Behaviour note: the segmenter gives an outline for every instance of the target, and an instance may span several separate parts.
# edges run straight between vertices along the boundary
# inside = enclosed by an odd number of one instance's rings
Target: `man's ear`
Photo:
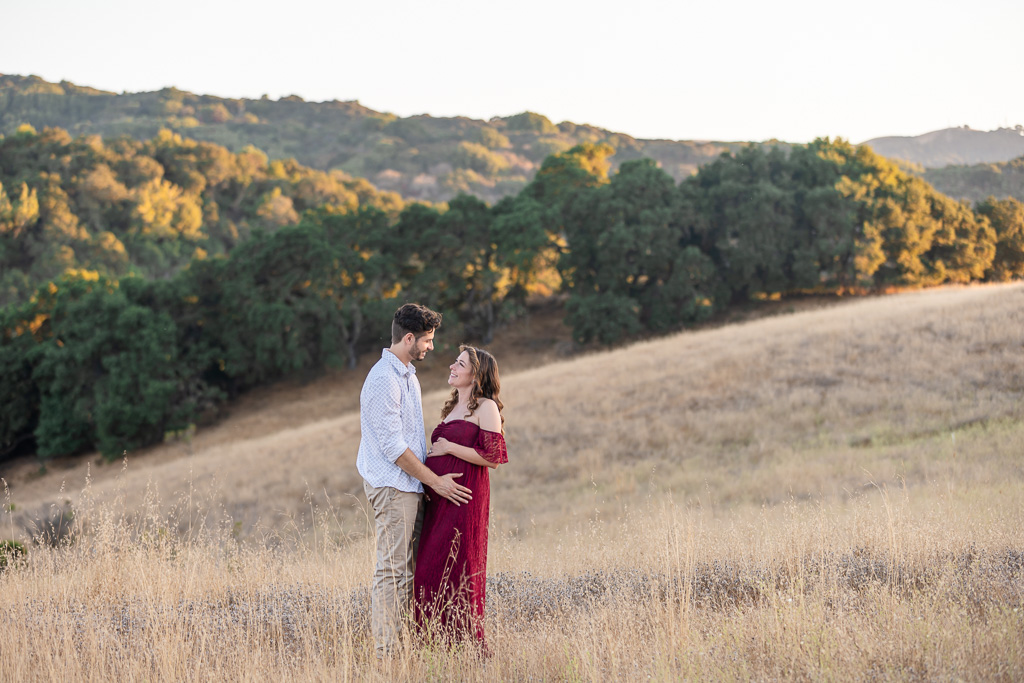
[[[410,346],[415,346],[416,338],[414,333],[409,332],[403,337],[402,342]]]

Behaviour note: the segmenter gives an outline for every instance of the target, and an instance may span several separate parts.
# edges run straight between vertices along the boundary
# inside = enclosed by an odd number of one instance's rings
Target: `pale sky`
[[[529,0],[507,3],[459,0],[324,3],[307,0],[230,2],[186,0],[161,4],[121,0],[0,0],[0,73],[41,76],[117,92],[153,91],[168,86],[227,98],[299,95],[309,101],[358,100],[367,107],[404,116],[423,113],[484,119],[533,110],[557,122],[588,123],[639,138],[808,141],[820,136],[843,137],[855,143],[884,135],[915,135],[962,124],[982,131],[1024,123],[1024,3],[1017,0],[946,1],[863,0],[859,2],[711,0],[630,0],[625,2]]]

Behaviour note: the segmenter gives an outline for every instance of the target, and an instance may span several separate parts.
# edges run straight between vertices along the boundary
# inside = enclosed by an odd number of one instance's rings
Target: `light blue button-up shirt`
[[[421,462],[425,462],[427,450],[421,399],[421,391],[415,368],[411,363],[407,366],[388,349],[383,349],[381,358],[368,373],[360,394],[360,414],[361,436],[357,457],[357,469],[366,482],[375,487],[392,487],[405,492],[423,493],[423,486],[419,481],[402,470],[395,462],[407,449],[411,450]]]

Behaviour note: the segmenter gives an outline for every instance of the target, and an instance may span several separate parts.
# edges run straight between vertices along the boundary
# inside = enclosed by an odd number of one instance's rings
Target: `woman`
[[[462,473],[459,482],[472,490],[472,499],[468,504],[456,505],[438,496],[430,496],[425,505],[424,518],[414,578],[415,618],[428,637],[452,641],[472,635],[486,651],[483,626],[484,617],[489,499],[489,469],[507,462],[498,369],[494,356],[484,350],[462,345],[457,359],[450,367],[449,384],[454,388],[441,413],[442,421],[433,431],[426,465],[437,474]]]

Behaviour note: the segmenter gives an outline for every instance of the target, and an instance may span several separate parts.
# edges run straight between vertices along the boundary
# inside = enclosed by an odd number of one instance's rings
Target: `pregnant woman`
[[[472,501],[459,505],[432,494],[425,505],[423,526],[414,578],[415,619],[429,639],[453,642],[472,636],[486,650],[484,638],[484,617],[489,506],[489,469],[507,462],[498,369],[492,354],[470,346],[461,346],[459,356],[450,367],[449,383],[453,390],[441,413],[442,421],[433,431],[426,465],[438,475],[461,473],[459,483],[473,490]]]

